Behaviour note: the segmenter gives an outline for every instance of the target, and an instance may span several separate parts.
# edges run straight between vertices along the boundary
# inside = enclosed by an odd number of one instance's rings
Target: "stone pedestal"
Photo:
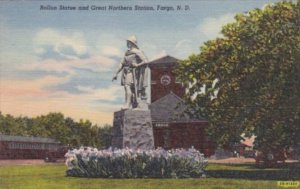
[[[154,145],[153,130],[151,120],[151,115],[150,110],[126,109],[128,110],[121,110],[114,113],[113,131],[112,146],[114,148],[125,148],[125,147],[137,149],[137,148],[142,149],[154,149]]]

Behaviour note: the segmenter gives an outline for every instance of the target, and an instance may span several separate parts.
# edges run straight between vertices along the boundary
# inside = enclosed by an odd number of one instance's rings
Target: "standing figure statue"
[[[124,109],[139,108],[147,108],[146,99],[147,101],[146,88],[148,85],[148,70],[147,72],[148,64],[147,59],[144,54],[139,48],[137,44],[136,36],[130,36],[127,40],[127,44],[128,50],[127,50],[123,59],[119,66],[119,67],[116,73],[113,77],[112,81],[116,80],[119,72],[122,71],[121,85],[124,86],[125,92],[125,105]]]

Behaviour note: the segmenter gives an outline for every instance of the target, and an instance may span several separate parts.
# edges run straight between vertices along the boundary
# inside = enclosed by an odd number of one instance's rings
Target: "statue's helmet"
[[[138,48],[137,41],[136,37],[133,35],[129,37],[128,37],[127,41],[131,42],[133,44]]]

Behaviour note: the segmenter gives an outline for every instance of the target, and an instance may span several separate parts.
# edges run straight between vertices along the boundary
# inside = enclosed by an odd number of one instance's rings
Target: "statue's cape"
[[[125,56],[129,56],[133,54],[134,54],[138,57],[139,61],[136,63],[145,62],[147,61],[147,59],[144,53],[144,52],[139,49],[135,48],[134,48],[130,50],[128,50],[126,51]]]

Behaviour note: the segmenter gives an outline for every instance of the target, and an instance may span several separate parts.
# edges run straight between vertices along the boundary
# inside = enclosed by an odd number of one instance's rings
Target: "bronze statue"
[[[123,59],[120,64],[118,69],[116,73],[113,77],[112,81],[116,80],[119,72],[122,71],[121,85],[124,86],[125,92],[125,104],[124,109],[141,108],[145,108],[147,98],[146,89],[148,85],[148,73],[147,69],[148,65],[147,59],[143,52],[139,48],[137,44],[136,36],[130,36],[127,40],[127,44],[128,50],[127,50]]]

